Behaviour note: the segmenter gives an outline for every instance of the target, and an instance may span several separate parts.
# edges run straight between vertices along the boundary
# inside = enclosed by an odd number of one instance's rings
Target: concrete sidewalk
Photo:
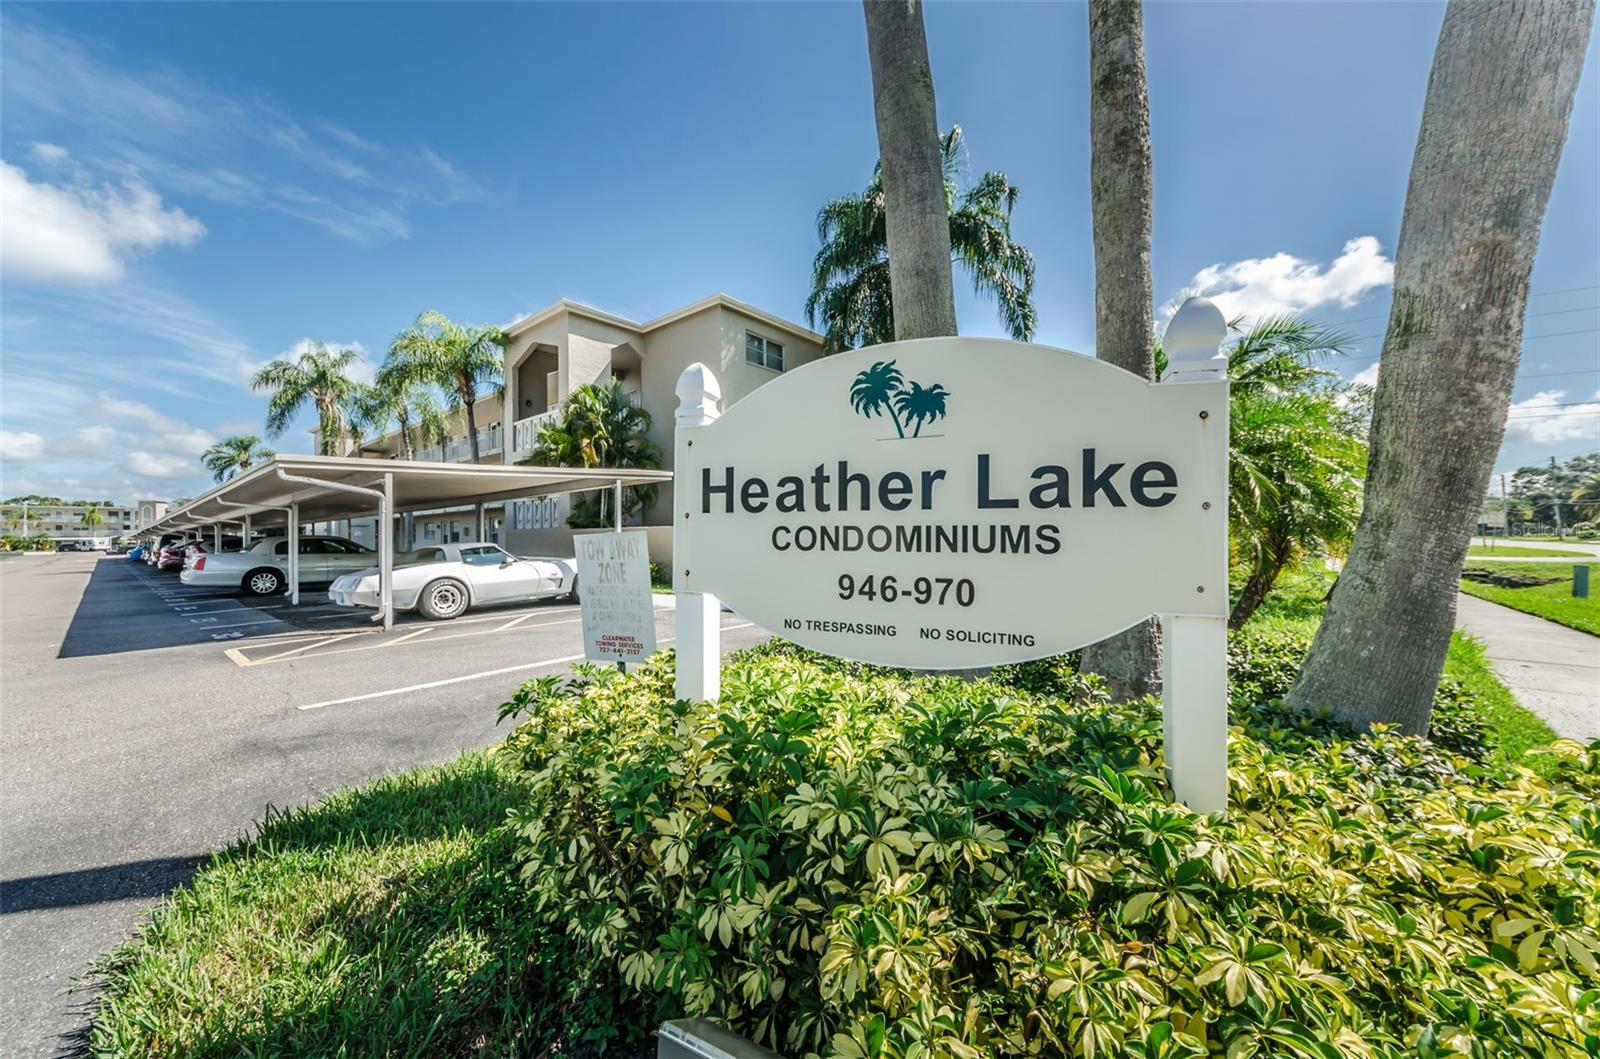
[[[1592,635],[1465,594],[1458,594],[1457,627],[1475,636],[1483,644],[1493,668],[1520,703],[1544,719],[1561,736],[1583,742],[1600,738],[1600,638]]]

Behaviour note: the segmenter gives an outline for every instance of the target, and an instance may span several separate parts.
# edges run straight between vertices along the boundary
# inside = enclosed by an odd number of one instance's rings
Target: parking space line
[[[288,658],[303,651],[307,651],[326,643],[338,642],[369,634],[364,629],[348,633],[331,637],[320,635],[309,642],[279,653],[262,658],[251,659],[244,654],[242,648],[227,648],[224,653],[240,667],[251,667]],[[265,646],[280,646],[284,643],[298,641],[280,641],[279,643]],[[254,648],[263,645],[250,645]]]
[[[215,630],[273,623],[281,623],[280,619],[270,617],[257,621],[252,621],[221,624],[212,624],[191,619],[191,622],[202,625],[202,630],[209,632]]]
[[[315,657],[319,658],[361,651],[378,650],[394,646],[413,637],[410,635],[395,639],[387,639],[377,643],[360,646],[337,648],[320,652]],[[426,642],[435,643],[451,640],[492,634],[502,630],[496,629],[489,629],[478,631],[430,636]],[[581,617],[518,627],[528,630],[581,622]],[[287,652],[282,654],[251,661],[249,665],[259,665],[279,660],[294,652]],[[417,634],[434,632],[437,627],[430,627],[418,630]],[[337,642],[332,637],[323,642],[333,643]],[[316,645],[307,645],[307,649]]]
[[[381,691],[297,706],[298,710],[307,711],[446,686],[509,673],[558,665],[582,660],[585,656],[580,653],[450,678]],[[754,622],[745,622],[737,624],[721,626],[724,632],[751,627]],[[658,644],[671,643],[676,637],[668,636],[658,640]]]
[[[409,641],[432,642],[492,634],[511,630],[531,629],[581,622],[580,616],[527,625],[530,619],[575,613],[580,608],[569,605],[557,607],[543,607],[520,614],[506,622],[504,614],[489,614],[471,618],[457,619],[447,624],[427,625],[413,631],[369,645],[317,651],[314,657],[385,648]],[[380,635],[378,628],[322,631],[308,627],[297,636],[288,633],[244,646],[226,648],[224,654],[240,667],[252,667],[286,659],[328,645],[335,645],[356,636]],[[305,616],[307,621],[328,620],[348,615],[348,608],[339,608],[337,614]],[[296,644],[293,650],[262,656],[257,653],[281,645]],[[486,624],[498,622],[494,627],[446,633],[447,629]],[[305,644],[299,637],[309,637],[313,641]],[[298,614],[309,608],[303,606],[295,609]]]

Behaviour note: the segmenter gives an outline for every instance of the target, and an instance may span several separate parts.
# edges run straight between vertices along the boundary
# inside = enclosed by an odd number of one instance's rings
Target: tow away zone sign
[[[650,581],[647,536],[643,530],[575,535],[578,586],[585,643],[585,657],[590,660],[625,663],[642,661],[656,651],[655,612]]]

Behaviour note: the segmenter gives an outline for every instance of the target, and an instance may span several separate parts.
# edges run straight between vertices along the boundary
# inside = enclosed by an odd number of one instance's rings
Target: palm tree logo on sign
[[[851,405],[857,413],[869,419],[880,414],[887,414],[893,423],[899,439],[920,437],[923,426],[946,416],[946,403],[949,393],[941,383],[926,387],[916,381],[907,382],[893,360],[876,362],[869,368],[859,373],[851,385],[850,396]]]

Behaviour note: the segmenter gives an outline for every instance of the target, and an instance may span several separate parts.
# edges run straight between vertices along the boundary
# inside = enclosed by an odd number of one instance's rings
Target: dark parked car
[[[57,543],[55,551],[60,552],[72,552],[89,551],[93,549],[87,543],[79,541],[63,541]]]

